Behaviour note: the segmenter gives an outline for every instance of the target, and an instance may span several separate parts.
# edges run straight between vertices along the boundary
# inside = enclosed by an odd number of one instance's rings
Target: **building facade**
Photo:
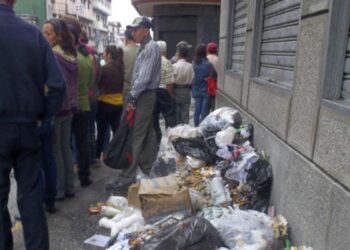
[[[163,40],[167,42],[168,46],[168,56],[171,57],[175,52],[177,43],[183,39],[194,46],[199,43],[218,42],[219,34],[220,8],[220,0],[184,0],[180,1],[162,0],[132,0],[132,3],[139,13],[146,16],[153,17],[154,29],[154,36],[155,40]],[[191,57],[193,54],[193,48],[190,55]]]
[[[17,1],[17,2],[14,9],[17,15],[28,21],[41,27],[46,19],[46,7],[45,0],[28,0],[24,1]]]
[[[58,18],[64,15],[71,15],[77,17],[81,24],[83,29],[87,32],[88,36],[90,39],[90,44],[95,47],[95,48],[98,53],[102,53],[104,48],[108,43],[108,25],[107,21],[108,17],[111,13],[111,0],[48,0],[47,5],[47,9],[48,17],[51,18],[51,17]]]
[[[295,243],[309,245],[318,250],[342,250],[349,249],[350,215],[348,211],[350,204],[350,45],[350,1],[322,0],[221,0],[220,42],[220,68],[216,106],[231,106],[240,111],[247,121],[254,124],[254,145],[269,154],[274,173],[274,179],[271,204],[275,205],[277,212],[285,215],[289,223],[291,237]]]

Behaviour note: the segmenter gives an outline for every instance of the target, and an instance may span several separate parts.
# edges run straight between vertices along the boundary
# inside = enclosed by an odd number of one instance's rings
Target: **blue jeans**
[[[210,98],[206,93],[200,93],[194,98],[195,100],[195,104],[194,121],[194,125],[197,127],[202,120],[207,116],[209,112]]]
[[[13,249],[13,240],[11,230],[11,221],[7,205],[10,188],[10,172],[13,167],[17,185],[17,202],[23,225],[23,229],[25,244],[27,250],[49,250],[48,228],[42,202],[42,194],[40,185],[41,151],[41,147],[36,124],[10,124],[0,123],[0,250],[9,250]]]

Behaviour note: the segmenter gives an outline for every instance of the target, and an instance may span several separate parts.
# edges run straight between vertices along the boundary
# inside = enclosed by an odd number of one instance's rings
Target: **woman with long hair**
[[[67,25],[69,30],[73,37],[75,47],[77,48],[78,56],[78,95],[78,109],[76,113],[74,113],[72,124],[72,132],[74,140],[73,146],[75,145],[77,156],[78,174],[80,182],[80,186],[84,188],[92,184],[90,177],[90,158],[89,135],[88,131],[89,127],[90,103],[89,98],[89,91],[93,85],[95,76],[93,57],[89,53],[85,45],[80,42],[80,35],[82,31],[80,23],[75,17],[69,16],[64,16],[61,18]]]
[[[110,45],[105,48],[103,56],[106,63],[101,69],[100,79],[97,85],[99,94],[98,98],[97,119],[97,128],[98,132],[97,141],[97,158],[99,158],[105,143],[106,133],[108,133],[108,128],[110,127],[114,133],[118,129],[123,107],[123,98],[124,76],[123,49],[114,45]]]
[[[58,19],[50,19],[43,24],[43,33],[52,48],[59,65],[66,81],[66,95],[60,111],[55,116],[53,128],[54,135],[53,146],[53,152],[55,161],[57,166],[57,192],[56,199],[61,200],[74,197],[74,173],[73,169],[74,163],[72,153],[70,147],[71,125],[73,113],[77,108],[77,85],[78,69],[77,52],[74,46],[73,40],[66,24],[62,21]],[[52,197],[46,197],[50,200],[46,203],[47,208],[51,206]],[[46,180],[46,186],[56,182],[51,182],[50,180]]]
[[[207,85],[206,78],[213,74],[213,67],[207,59],[207,49],[205,44],[201,44],[196,46],[193,64],[194,73],[195,73],[192,86],[192,95],[195,100],[194,124],[197,127],[199,124],[209,113],[210,99],[209,95],[207,93]]]

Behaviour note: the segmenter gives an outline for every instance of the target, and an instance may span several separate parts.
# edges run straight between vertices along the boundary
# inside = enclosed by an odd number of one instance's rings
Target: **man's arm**
[[[143,52],[145,53],[142,58],[136,60],[142,60],[142,62],[137,62],[142,65],[139,70],[138,74],[135,80],[134,80],[132,89],[130,93],[133,99],[136,100],[139,96],[146,88],[147,86],[151,81],[152,74],[154,70],[154,67],[158,66],[160,67],[161,56],[160,55],[160,50],[156,45],[149,48]]]
[[[60,69],[58,65],[55,57],[50,46],[42,36],[43,55],[44,61],[45,84],[48,88],[48,91],[45,97],[44,109],[43,118],[44,121],[50,120],[59,110],[61,108],[62,102],[65,96],[66,92],[66,84],[64,78]]]

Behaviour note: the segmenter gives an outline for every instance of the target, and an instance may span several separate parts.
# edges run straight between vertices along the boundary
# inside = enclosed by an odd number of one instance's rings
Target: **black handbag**
[[[134,109],[127,112],[124,117],[118,129],[114,135],[112,140],[107,146],[102,155],[102,159],[105,165],[111,168],[116,169],[124,169],[129,168],[133,160],[132,155],[132,130],[134,123],[134,119],[135,111]]]

